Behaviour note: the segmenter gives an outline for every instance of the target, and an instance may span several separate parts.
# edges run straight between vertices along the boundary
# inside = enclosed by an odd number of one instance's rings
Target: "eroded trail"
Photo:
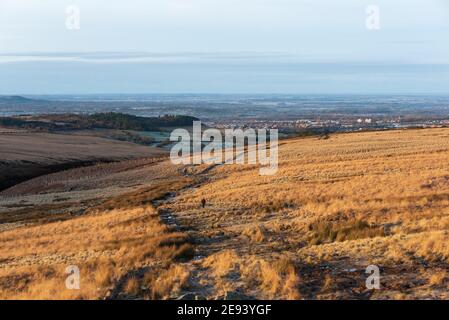
[[[201,265],[203,260],[210,255],[211,250],[211,246],[215,240],[204,235],[201,227],[204,216],[193,217],[198,224],[193,224],[185,219],[188,217],[173,210],[173,206],[176,204],[178,197],[184,196],[195,191],[209,181],[208,173],[220,165],[210,165],[203,168],[183,168],[179,170],[186,177],[194,181],[176,192],[169,192],[163,197],[152,202],[158,213],[162,221],[168,226],[176,230],[187,234],[190,242],[195,246],[195,253],[193,258],[190,262],[181,263],[190,271],[189,286],[178,295],[171,298],[176,299],[187,299],[191,300],[220,298],[216,296],[216,290],[212,283],[206,283],[207,275],[204,268]],[[197,206],[202,207],[201,201]]]
[[[189,241],[195,246],[195,255],[191,261],[184,263],[190,271],[190,280],[189,287],[179,296],[173,298],[186,299],[253,299],[267,297],[259,294],[259,288],[248,288],[248,279],[242,279],[249,274],[243,275],[239,267],[245,257],[249,257],[253,260],[247,265],[243,266],[245,273],[249,273],[251,268],[250,263],[254,263],[254,268],[260,268],[260,263],[271,260],[273,254],[269,241],[262,241],[254,243],[246,236],[241,238],[247,229],[258,230],[258,222],[248,220],[246,216],[239,216],[238,211],[233,219],[227,219],[225,215],[221,215],[219,207],[210,200],[207,193],[202,190],[211,182],[223,178],[215,171],[220,169],[221,165],[212,165],[193,169],[187,176],[195,181],[194,183],[153,202],[162,220],[168,225],[189,235]],[[289,272],[293,276],[295,271],[291,270],[274,281],[282,282]],[[277,235],[278,246],[282,241],[282,235]],[[188,209],[185,205],[186,198],[188,202]],[[280,246],[278,250],[282,251],[284,247]],[[287,261],[287,268],[292,268]],[[256,278],[261,275],[250,275]],[[253,279],[257,282],[261,279]],[[249,234],[249,238],[253,236]]]

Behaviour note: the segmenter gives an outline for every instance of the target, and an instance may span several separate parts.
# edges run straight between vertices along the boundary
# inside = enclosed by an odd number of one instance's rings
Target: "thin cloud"
[[[105,52],[83,53],[71,52],[73,53],[30,53],[6,53],[0,54],[0,63],[31,62],[38,62],[42,61],[51,62],[74,62],[107,64],[132,63],[176,63],[197,62],[250,61],[254,61],[280,59],[286,59],[294,57],[294,55],[283,53],[275,53],[271,52],[263,53],[243,52],[221,53],[149,53]]]

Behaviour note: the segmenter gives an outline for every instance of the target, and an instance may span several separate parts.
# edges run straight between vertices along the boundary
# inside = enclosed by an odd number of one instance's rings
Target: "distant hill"
[[[17,95],[5,96],[0,95],[0,103],[3,102],[14,103],[27,102],[36,101],[22,96]]]
[[[166,115],[159,117],[142,117],[126,114],[109,112],[111,113],[98,113],[90,115],[64,114],[59,114],[30,116],[0,117],[0,126],[8,128],[49,131],[60,130],[103,129],[131,130],[140,131],[151,131],[166,127],[174,127],[191,126],[193,122],[199,120],[198,118],[180,115]]]

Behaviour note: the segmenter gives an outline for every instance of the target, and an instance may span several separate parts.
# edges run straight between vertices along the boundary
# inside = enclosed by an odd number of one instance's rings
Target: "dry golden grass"
[[[203,263],[203,266],[207,268],[212,268],[213,274],[217,277],[224,277],[235,268],[238,264],[238,258],[234,251],[226,250],[214,255],[212,255],[206,258]]]
[[[290,299],[299,299],[301,296],[299,292],[299,288],[300,278],[292,261],[286,257],[282,257],[268,261],[256,256],[247,256],[243,259],[237,255],[235,251],[231,250],[225,250],[222,252],[211,255],[202,261],[202,267],[206,268],[205,275],[210,272],[213,277],[211,281],[217,288],[218,294],[222,294],[228,291],[242,291],[251,294],[255,293],[264,298],[271,299],[275,298]]]
[[[168,269],[163,271],[159,274],[154,275],[154,272],[150,272],[145,275],[144,282],[150,289],[150,299],[167,299],[175,297],[180,293],[182,289],[185,289],[189,286],[190,272],[185,266],[179,265],[171,265]]]
[[[180,169],[181,175],[158,176],[158,185],[149,185],[123,197],[114,197],[79,218],[13,229],[0,232],[0,298],[102,298],[110,288],[127,294],[152,299],[168,299],[190,290],[208,298],[223,297],[230,292],[252,298],[287,299],[390,299],[449,298],[446,273],[449,268],[449,129],[439,129],[357,133],[333,135],[328,139],[307,138],[282,141],[279,152],[279,172],[272,176],[259,176],[258,166],[190,166]],[[71,264],[79,264],[85,279],[79,292],[64,290],[64,267]],[[378,264],[381,271],[381,290],[367,290],[365,267]],[[189,233],[176,231],[162,222],[159,215],[167,212],[176,219],[176,223]],[[168,192],[177,192],[176,196],[164,199]],[[197,240],[194,249],[189,242],[189,237]],[[157,210],[150,203],[159,198]],[[206,199],[206,206],[202,208],[200,199]]]
[[[242,233],[242,235],[247,237],[251,240],[249,241],[256,243],[260,243],[266,240],[267,240],[267,231],[263,225],[260,225],[255,227],[251,226],[245,229]]]
[[[300,282],[299,277],[295,269],[295,266],[289,259],[283,258],[280,260],[269,263],[265,261],[261,261],[260,271],[261,283],[261,288],[263,292],[267,292],[270,294],[269,298],[283,297],[289,299],[295,300],[300,298],[299,287]]]
[[[187,190],[172,203],[166,205],[166,209],[174,212],[180,224],[192,229],[192,237],[210,237],[210,242],[199,245],[198,252],[210,258],[211,253],[232,250],[239,260],[247,261],[260,259],[269,263],[276,260],[279,253],[286,254],[294,258],[296,270],[300,270],[306,293],[305,298],[319,298],[322,290],[330,285],[320,266],[333,269],[331,292],[325,298],[359,298],[354,292],[359,292],[362,298],[365,278],[363,271],[369,264],[377,264],[383,268],[384,277],[388,279],[384,290],[376,292],[371,298],[393,298],[401,286],[422,286],[421,282],[413,285],[412,274],[414,268],[419,268],[424,262],[428,264],[430,273],[436,268],[449,266],[449,171],[449,128],[356,133],[332,135],[329,139],[306,138],[281,141],[279,152],[279,172],[272,176],[259,176],[258,166],[244,166],[230,165],[218,166],[207,172],[208,182],[195,189]],[[257,297],[285,298],[290,295],[275,286],[259,286],[259,292],[253,284],[251,294]],[[412,290],[406,293],[408,298],[426,297],[425,289],[415,294]],[[219,267],[211,267],[212,274],[227,274]],[[204,210],[197,205],[203,197],[208,201]],[[288,276],[274,272],[285,282]],[[266,282],[276,284],[277,275]],[[291,280],[292,287],[298,287],[296,280]],[[221,265],[228,267],[231,263],[223,261]],[[440,292],[438,296],[443,297],[446,293]],[[350,275],[350,269],[358,270]]]
[[[317,245],[325,243],[330,243],[336,241],[341,241],[354,240],[379,236],[384,236],[386,231],[381,227],[373,227],[364,221],[358,220],[344,223],[318,222],[309,225],[309,229],[312,233],[310,240],[311,245]]]
[[[96,299],[105,297],[107,291],[113,291],[120,281],[128,272],[157,264],[190,259],[193,255],[193,249],[186,234],[175,231],[160,220],[158,213],[148,202],[161,196],[163,187],[160,187],[125,195],[120,198],[120,204],[126,203],[130,206],[119,205],[119,209],[106,210],[101,206],[91,209],[89,214],[68,220],[14,229],[0,233],[0,262],[0,299]],[[80,290],[70,290],[65,287],[65,268],[71,264],[80,267]],[[135,284],[139,281],[131,277],[124,286],[124,292],[134,296],[140,292]],[[138,206],[144,197],[147,204]],[[153,267],[153,272],[161,272],[157,267]]]
[[[429,278],[429,285],[432,286],[437,286],[446,285],[448,284],[449,276],[446,270],[441,270],[443,271],[438,271],[433,273]]]
[[[129,295],[133,296],[137,296],[140,292],[141,288],[140,287],[139,280],[135,277],[133,276],[128,279],[127,280],[124,288],[124,292]]]

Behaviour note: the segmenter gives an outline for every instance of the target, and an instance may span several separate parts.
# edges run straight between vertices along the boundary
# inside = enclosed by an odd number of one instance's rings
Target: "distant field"
[[[4,189],[17,183],[36,176],[60,170],[98,162],[113,161],[146,157],[162,156],[166,153],[160,149],[137,145],[132,143],[111,140],[97,137],[76,135],[68,135],[64,134],[13,132],[14,133],[6,132],[0,132],[0,174],[2,178],[0,181],[0,190]]]
[[[449,284],[449,129],[424,129],[378,132],[369,132],[331,135],[328,140],[312,137],[280,141],[279,170],[276,175],[261,177],[257,166],[220,165],[174,166],[168,160],[142,159],[69,170],[32,179],[0,193],[0,298],[83,298],[88,299],[121,298],[171,299],[184,298],[231,299],[235,298],[286,299],[448,299]],[[76,292],[64,289],[65,267],[73,264],[80,266],[83,286]],[[366,267],[375,264],[380,270],[380,291],[366,288]]]

